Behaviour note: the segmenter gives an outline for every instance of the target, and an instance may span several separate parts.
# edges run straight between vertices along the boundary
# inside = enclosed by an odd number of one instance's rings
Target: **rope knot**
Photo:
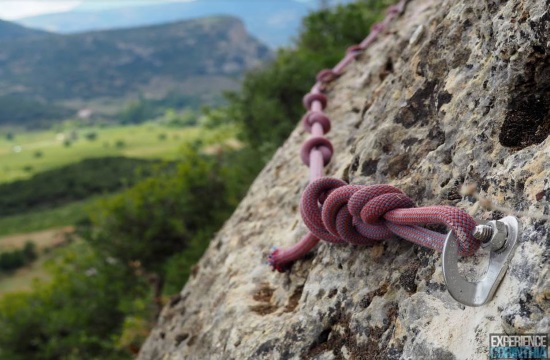
[[[415,206],[412,200],[398,189],[392,186],[386,185],[365,186],[350,199],[351,203],[351,207],[350,211],[352,215],[362,220],[365,224],[376,225],[384,221],[383,216],[388,212],[400,208],[410,208]]]
[[[311,133],[312,131],[313,124],[318,123],[321,125],[325,134],[331,131],[331,122],[329,118],[323,112],[315,111],[309,111],[302,117],[302,124],[304,128],[307,132]]]
[[[306,94],[303,98],[303,104],[306,109],[307,110],[311,110],[314,101],[318,101],[321,105],[321,109],[325,109],[328,100],[327,99],[326,95],[325,95],[321,93],[311,93],[311,92]]]
[[[390,185],[375,185],[369,186],[349,185],[341,180],[332,178],[322,178],[311,183],[303,193],[300,210],[304,222],[314,236],[332,243],[350,243],[356,245],[371,245],[380,240],[396,235],[421,245],[440,251],[442,250],[446,235],[423,228],[416,225],[445,224],[454,232],[457,238],[461,255],[470,255],[478,249],[480,243],[472,235],[476,223],[467,213],[457,208],[446,206],[436,206],[416,208],[414,202],[400,190]]]
[[[377,33],[382,31],[383,30],[385,26],[384,23],[375,23],[371,28],[371,32]]]
[[[336,73],[333,69],[324,69],[320,71],[319,72],[316,77],[316,80],[321,83],[327,83],[332,81],[336,79],[341,74]]]
[[[300,152],[300,156],[302,161],[306,166],[310,166],[310,154],[313,149],[316,148],[321,152],[323,158],[323,162],[325,166],[329,163],[332,157],[333,153],[333,146],[331,142],[327,138],[320,136],[315,136],[310,138],[303,144]]]
[[[359,55],[361,52],[365,50],[365,48],[359,44],[357,44],[355,45],[349,46],[346,50],[346,54],[350,55],[355,56]]]
[[[397,5],[391,5],[387,10],[387,15],[392,16],[392,17],[400,13],[402,10],[401,6]]]

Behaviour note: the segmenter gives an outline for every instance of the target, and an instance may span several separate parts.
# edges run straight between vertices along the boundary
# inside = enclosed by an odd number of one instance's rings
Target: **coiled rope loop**
[[[418,244],[438,251],[442,251],[446,235],[423,228],[417,225],[444,224],[456,234],[460,255],[467,256],[471,255],[479,248],[480,242],[472,234],[477,224],[469,214],[458,208],[447,206],[416,207],[413,201],[400,190],[390,185],[349,185],[341,180],[333,178],[322,178],[309,184],[302,196],[300,209],[303,220],[313,235],[322,240],[333,243],[348,243],[356,245],[372,245],[381,240],[396,235]]]
[[[416,207],[413,201],[399,189],[389,185],[349,185],[340,179],[325,177],[311,182],[304,191],[301,199],[300,210],[304,222],[310,231],[298,244],[286,249],[275,248],[267,259],[273,269],[284,271],[289,263],[302,256],[318,243],[319,239],[335,244],[372,245],[383,239],[387,239],[395,235],[415,243],[442,252],[446,235],[425,228],[418,225],[444,224],[456,235],[460,256],[470,256],[480,247],[480,241],[472,236],[477,223],[469,214],[458,208],[447,206]]]
[[[340,74],[337,73],[331,69],[323,69],[317,74],[316,79],[318,82],[323,83],[327,83],[332,81],[336,79]]]

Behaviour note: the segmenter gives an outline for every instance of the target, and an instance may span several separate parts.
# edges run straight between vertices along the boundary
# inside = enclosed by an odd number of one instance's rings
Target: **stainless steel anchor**
[[[521,231],[521,224],[517,218],[512,216],[508,216],[498,220],[493,220],[477,226],[473,235],[482,242],[482,247],[490,247],[490,258],[487,272],[483,278],[476,282],[469,282],[459,273],[458,264],[458,245],[455,236],[452,231],[448,233],[443,250],[443,272],[448,291],[455,300],[467,306],[481,306],[492,299],[500,283],[506,272],[518,243]]]

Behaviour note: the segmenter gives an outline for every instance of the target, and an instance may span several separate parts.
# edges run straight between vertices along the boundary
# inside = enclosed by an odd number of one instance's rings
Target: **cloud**
[[[8,20],[13,20],[36,15],[42,14],[68,11],[74,8],[80,4],[83,0],[65,0],[61,1],[37,0],[0,0],[0,18]]]

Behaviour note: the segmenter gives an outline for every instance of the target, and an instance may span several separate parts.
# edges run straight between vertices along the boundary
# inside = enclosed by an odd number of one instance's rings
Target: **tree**
[[[248,143],[260,156],[265,162],[288,136],[304,112],[301,99],[309,90],[314,81],[316,73],[322,69],[334,66],[344,54],[344,49],[348,46],[360,42],[368,33],[373,23],[381,18],[382,11],[387,5],[386,1],[375,0],[348,4],[330,8],[324,8],[310,14],[303,19],[301,32],[293,48],[280,50],[273,62],[263,68],[248,73],[245,77],[240,91],[226,94],[228,105],[225,110],[225,119],[234,122],[242,128],[241,139]]]
[[[119,115],[121,123],[126,124],[138,124],[144,122],[153,118],[156,114],[154,109],[149,102],[142,98],[139,99],[139,100],[131,102],[127,106]]]
[[[187,145],[183,155],[185,160],[175,166],[158,172],[158,176],[149,178],[118,195],[100,202],[90,215],[91,227],[81,232],[93,247],[107,256],[112,256],[122,263],[140,270],[144,276],[152,282],[156,301],[159,306],[164,284],[165,272],[164,264],[169,258],[185,249],[196,235],[205,231],[211,233],[215,231],[228,214],[229,205],[226,200],[226,189],[222,175],[222,159],[210,157],[199,153],[200,144]]]
[[[97,139],[98,135],[98,133],[94,131],[91,131],[85,134],[85,138],[90,141],[95,141]]]
[[[134,297],[143,297],[145,288],[129,273],[128,269],[117,262],[101,256],[86,244],[80,243],[64,251],[59,260],[48,265],[52,278],[50,283],[36,283],[32,293],[19,293],[6,295],[0,299],[0,358],[8,360],[21,360],[34,359],[38,360],[61,359],[128,359],[130,354],[115,348],[115,339],[121,333],[124,319],[128,315],[133,313],[132,302]]]
[[[24,257],[26,263],[29,263],[37,259],[37,252],[35,243],[29,240],[27,241],[26,241],[22,250],[21,250]]]

